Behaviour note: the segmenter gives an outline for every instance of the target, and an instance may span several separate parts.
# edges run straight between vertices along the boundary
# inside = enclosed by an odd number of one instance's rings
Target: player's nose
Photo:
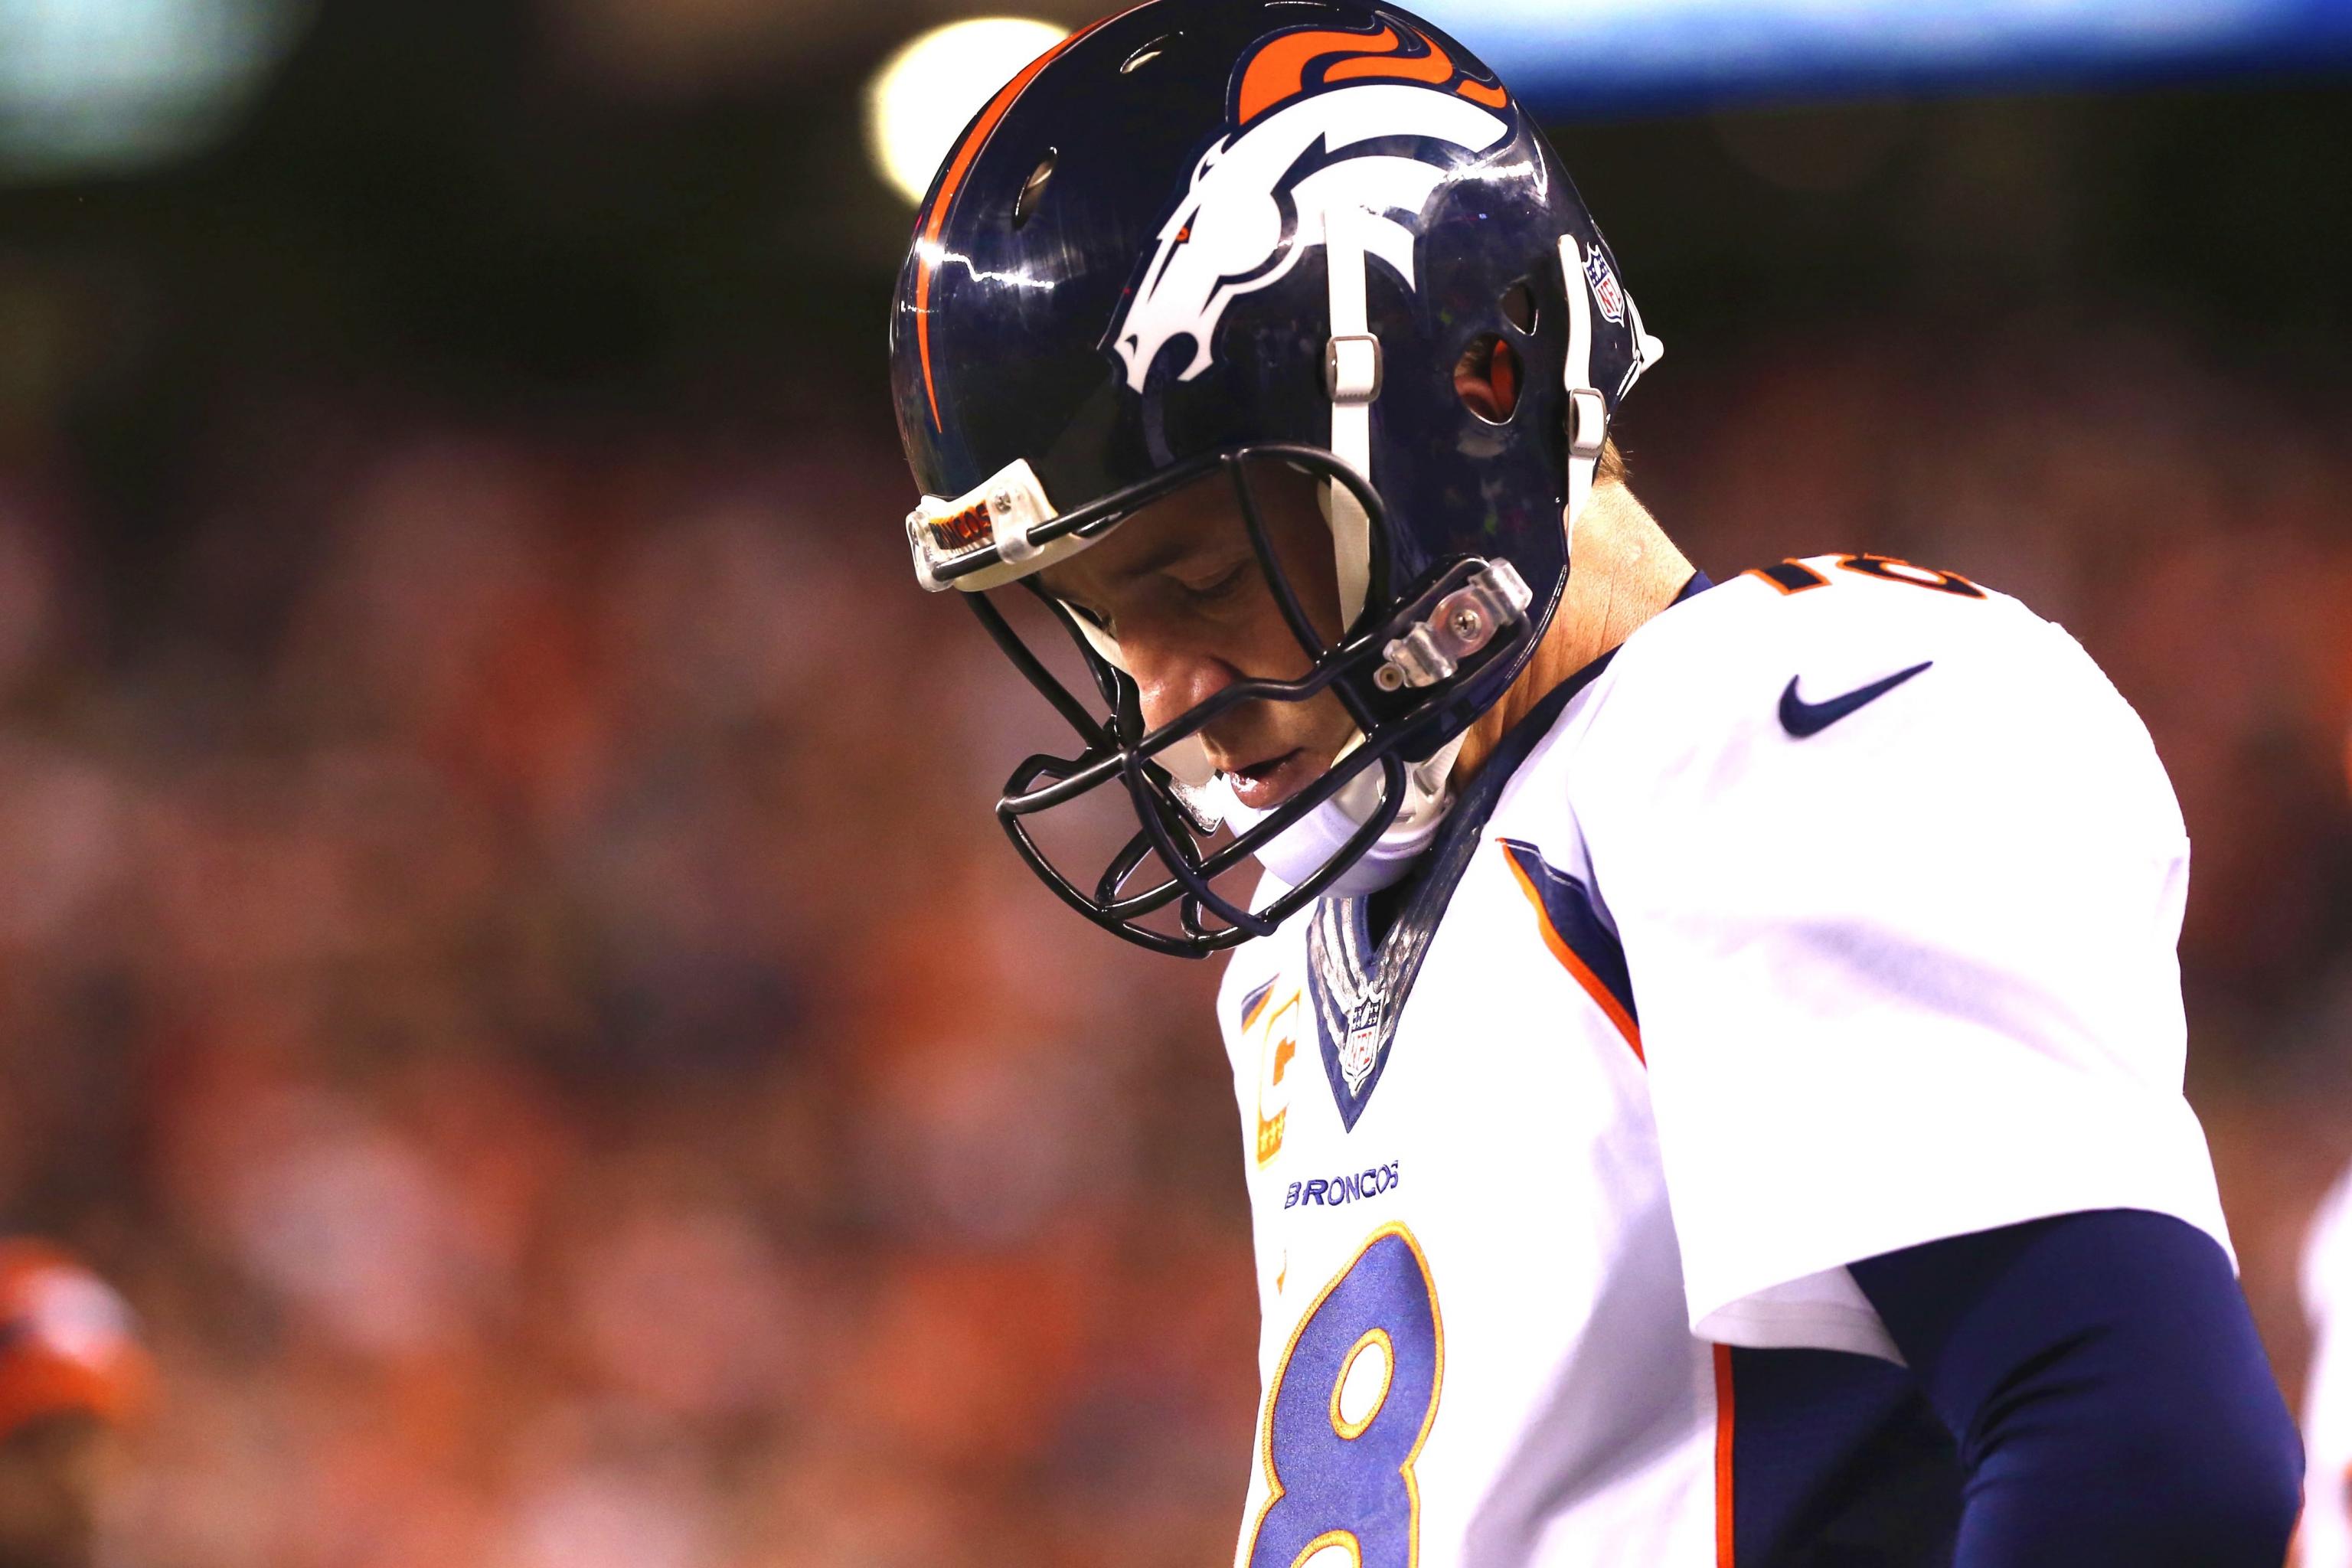
[[[1122,652],[1138,687],[1146,727],[1153,730],[1174,720],[1230,687],[1240,677],[1233,666],[1210,649],[1181,638],[1146,637],[1122,639]]]

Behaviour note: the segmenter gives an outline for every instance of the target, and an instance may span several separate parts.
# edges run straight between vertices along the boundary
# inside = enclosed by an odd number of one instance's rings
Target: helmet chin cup
[[[1405,769],[1405,796],[1391,825],[1325,889],[1324,897],[1356,897],[1381,890],[1402,879],[1435,837],[1454,804],[1448,780],[1464,739],[1456,735],[1426,761]],[[1285,887],[1307,882],[1343,850],[1357,830],[1382,804],[1370,774],[1359,774],[1332,797],[1258,848],[1255,858]],[[1224,819],[1244,832],[1272,815],[1243,805],[1224,788]]]

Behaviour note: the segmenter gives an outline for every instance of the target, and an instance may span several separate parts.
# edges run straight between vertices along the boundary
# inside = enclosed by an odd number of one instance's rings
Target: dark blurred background
[[[893,49],[970,6],[802,0],[0,0],[0,1222],[67,1239],[123,1286],[152,1331],[166,1388],[143,1479],[109,1521],[110,1561],[139,1568],[747,1568],[1223,1561],[1238,1524],[1255,1394],[1253,1291],[1231,1082],[1206,1006],[1214,970],[1138,955],[1061,912],[1017,865],[988,816],[1031,696],[956,609],[915,591],[898,521],[911,500],[885,391],[885,304],[913,213],[868,157],[866,83]],[[2183,951],[2192,1068],[2255,1307],[2291,1394],[2305,1353],[2292,1278],[2305,1214],[2352,1146],[2352,97],[2335,55],[2287,48],[2100,70],[2075,62],[1609,95],[1607,57],[1548,56],[1557,136],[1668,354],[1619,426],[1639,493],[1710,573],[1839,547],[1900,553],[2012,591],[2080,636],[2148,721],[2184,802],[2197,856]],[[1427,7],[1477,48],[1481,6]]]

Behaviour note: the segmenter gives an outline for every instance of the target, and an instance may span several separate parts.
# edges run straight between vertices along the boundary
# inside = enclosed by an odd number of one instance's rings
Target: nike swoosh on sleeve
[[[1806,703],[1798,695],[1799,677],[1792,677],[1782,693],[1779,706],[1779,720],[1790,737],[1802,738],[1816,734],[1932,667],[1930,659],[1837,697],[1817,703]]]

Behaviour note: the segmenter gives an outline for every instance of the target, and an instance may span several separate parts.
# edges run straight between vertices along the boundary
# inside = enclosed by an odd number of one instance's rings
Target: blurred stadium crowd
[[[1013,859],[987,811],[1044,708],[958,608],[917,593],[898,525],[911,497],[882,392],[881,305],[908,222],[850,132],[866,69],[956,1],[286,1],[220,13],[315,18],[248,59],[303,41],[220,154],[136,176],[36,179],[0,192],[0,1231],[54,1237],[118,1283],[146,1324],[161,1394],[103,1526],[108,1568],[1186,1568],[1230,1558],[1256,1395],[1240,1133],[1208,1004],[1215,969],[1150,959],[1064,913]],[[2352,441],[2339,258],[2351,230],[2331,83],[2295,94],[1866,106],[1827,119],[1681,117],[1577,128],[1568,150],[1671,352],[1621,426],[1637,491],[1716,577],[1791,554],[1867,548],[1968,573],[2068,625],[2148,720],[2196,843],[2184,960],[2194,1098],[2210,1132],[2252,1302],[2291,1395],[2305,1353],[2293,1280],[2303,1217],[2352,1147]],[[1868,831],[1896,853],[1967,853],[1893,800]],[[58,120],[79,135],[89,89],[133,78],[114,33]],[[163,19],[191,7],[20,7],[4,17]],[[1040,15],[1082,22],[1093,0],[1039,0]],[[0,112],[0,177],[26,125]]]
[[[1060,911],[1018,865],[986,816],[1033,697],[956,609],[916,593],[896,533],[907,481],[874,409],[755,440],[496,412],[341,386],[278,387],[215,410],[189,542],[142,577],[94,558],[79,470],[21,419],[0,448],[0,1215],[81,1248],[144,1314],[165,1386],[142,1477],[107,1528],[125,1568],[761,1568],[1213,1563],[1231,1551],[1252,1420],[1254,1317],[1230,1084],[1206,1007],[1214,971],[1133,953]],[[2193,1015],[2192,1089],[2213,1139],[2253,1301],[2290,1383],[2301,1351],[2291,1282],[2302,1214],[2352,1144],[2352,831],[2345,752],[2352,697],[2352,454],[2343,406],[2213,367],[2130,327],[2025,323],[1990,337],[1895,325],[1828,351],[1766,341],[1704,366],[1670,423],[1626,423],[1635,487],[1717,577],[1792,553],[1864,547],[1959,570],[2021,595],[2081,636],[2148,721],[2181,795],[2197,847],[2184,963]],[[1893,800],[1869,831],[1897,853],[1966,853]]]

